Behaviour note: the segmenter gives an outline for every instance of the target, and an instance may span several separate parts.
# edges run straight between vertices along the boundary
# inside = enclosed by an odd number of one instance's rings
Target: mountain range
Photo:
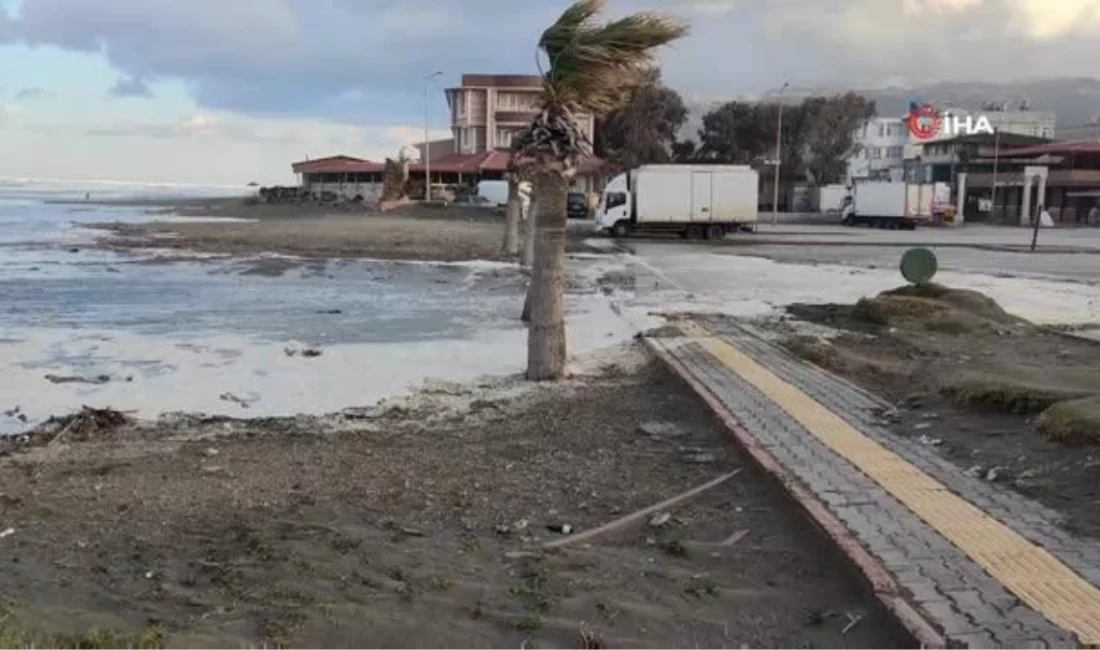
[[[1024,102],[1030,111],[1055,113],[1056,119],[1056,137],[1060,139],[1100,138],[1100,80],[1087,77],[1074,78],[1045,78],[1003,83],[980,82],[943,82],[906,87],[896,86],[854,91],[876,102],[878,116],[903,116],[908,112],[910,101],[927,102],[940,106],[980,111],[990,104],[1004,105],[1009,110],[1017,110]],[[730,97],[742,101],[775,101],[781,97],[784,103],[796,103],[808,97],[839,94],[853,89],[820,86],[816,87],[789,87],[782,93],[771,91],[755,97]],[[681,137],[695,139],[705,113],[724,102],[713,100],[685,100],[690,112],[688,122],[681,131]]]

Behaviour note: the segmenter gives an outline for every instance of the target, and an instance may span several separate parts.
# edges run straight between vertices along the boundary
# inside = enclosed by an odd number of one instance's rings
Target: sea
[[[93,223],[193,219],[152,212],[148,207],[104,205],[97,201],[243,196],[244,190],[228,187],[0,178],[0,435],[21,434],[48,418],[88,406],[116,408],[149,419],[176,412],[243,417],[317,415],[372,405],[382,398],[406,394],[429,382],[457,382],[521,372],[526,357],[526,332],[519,320],[526,278],[514,265],[494,262],[444,263],[338,259],[321,261],[288,259],[285,272],[274,275],[253,272],[271,256],[230,257],[151,250],[118,252],[93,246],[106,233],[88,227]],[[594,286],[569,295],[571,348],[578,353],[613,346],[632,337],[639,324],[626,321]],[[599,273],[598,261],[588,260],[591,273]]]

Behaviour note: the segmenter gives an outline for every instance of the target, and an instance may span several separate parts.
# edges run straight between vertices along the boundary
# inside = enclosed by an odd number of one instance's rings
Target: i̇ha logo
[[[945,117],[931,104],[917,104],[913,103],[910,107],[910,113],[907,119],[908,128],[913,138],[919,142],[924,142],[932,139],[941,134],[951,137],[962,135],[972,135],[984,133],[993,134],[994,130],[986,116],[981,114],[976,119],[969,115],[964,118],[949,114]]]

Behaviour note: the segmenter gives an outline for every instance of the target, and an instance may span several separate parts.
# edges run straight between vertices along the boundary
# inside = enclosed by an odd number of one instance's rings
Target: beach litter
[[[219,399],[229,402],[238,404],[243,408],[249,408],[254,403],[260,399],[259,396],[253,393],[249,393],[242,396],[231,392],[225,392],[219,395]]]
[[[112,381],[109,375],[99,375],[90,377],[78,376],[64,376],[52,374],[46,374],[45,379],[55,384],[78,383],[97,385],[102,385]]]

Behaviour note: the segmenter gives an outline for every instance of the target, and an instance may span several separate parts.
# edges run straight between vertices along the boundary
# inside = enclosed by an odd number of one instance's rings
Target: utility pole
[[[779,91],[778,112],[778,119],[776,145],[775,172],[774,177],[772,217],[772,222],[773,226],[777,225],[778,219],[778,200],[779,192],[782,145],[781,143],[783,119],[783,105],[782,101],[783,93],[789,86],[789,82],[785,82]]]
[[[424,198],[426,203],[431,200],[430,158],[429,117],[429,93],[431,82],[443,74],[442,71],[437,71],[425,77],[424,132],[424,140],[423,159],[425,174],[425,191]]]
[[[999,151],[1000,129],[995,127],[995,143],[994,162],[992,176],[992,195],[991,214],[996,219],[997,197],[998,167],[999,163]]]

